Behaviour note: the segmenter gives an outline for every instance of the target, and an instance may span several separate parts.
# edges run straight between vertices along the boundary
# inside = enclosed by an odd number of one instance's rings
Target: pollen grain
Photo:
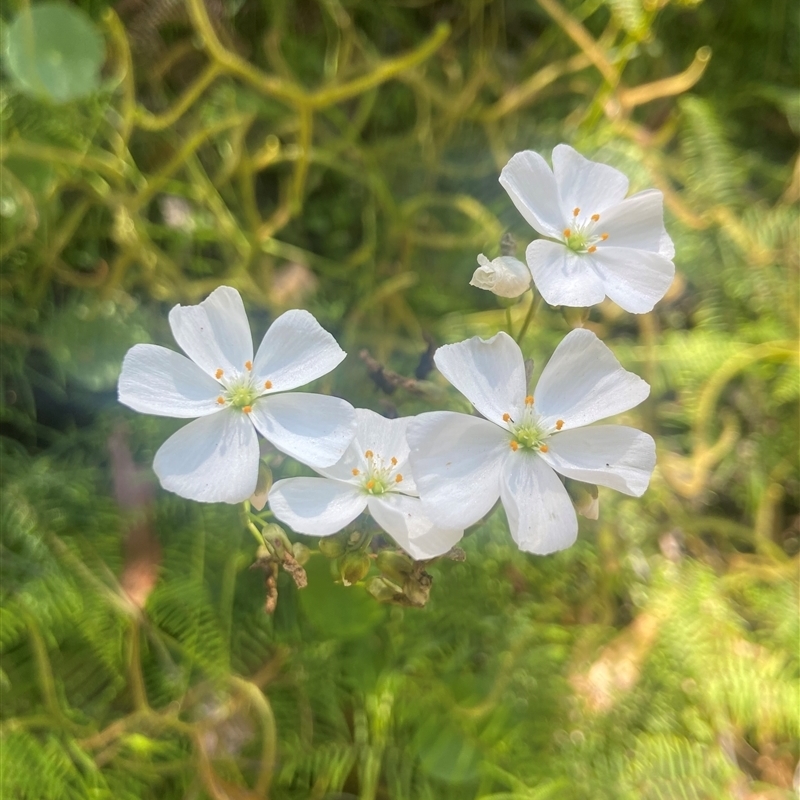
[[[573,209],[573,216],[576,217],[580,214],[580,209],[581,208],[577,207]]]
[[[374,455],[373,451],[369,450],[366,450],[365,452],[365,456],[367,459],[371,459],[375,456]]]
[[[590,253],[594,253],[597,249],[597,247],[593,245],[587,248],[587,252]]]
[[[556,429],[560,431],[563,427],[564,423],[564,420],[560,419],[556,421]]]
[[[219,405],[224,405],[225,403],[225,401],[223,397],[221,396],[219,396],[216,401]]]
[[[395,478],[395,482],[398,483],[402,482],[403,480],[403,475],[398,473]]]
[[[609,234],[607,233],[602,233],[600,238],[601,238],[602,241],[605,241],[609,238]]]
[[[222,378],[224,374],[224,370],[222,368],[218,368],[215,373],[215,378],[218,380]]]
[[[600,221],[599,220],[601,215],[596,213],[591,216],[591,220],[594,222]]]
[[[544,453],[548,452],[549,448],[550,447],[546,444],[542,444],[539,448],[540,452],[544,452]]]
[[[264,388],[268,390],[272,388],[273,385],[271,381],[270,380],[266,380],[264,384]]]
[[[396,466],[398,462],[396,457],[392,457],[391,460],[391,464],[394,466]]]
[[[360,474],[360,470],[357,468],[353,468],[352,470],[352,474],[353,476],[357,476]]]
[[[242,408],[242,411],[247,414],[251,413],[252,409],[252,406],[248,405],[247,405]]]
[[[572,233],[570,229],[564,229],[563,232],[563,234],[565,238],[569,238],[571,236],[571,232]]]
[[[512,451],[516,452],[517,451],[519,447],[519,443],[517,441],[513,440],[510,443],[510,447]]]
[[[503,421],[506,422],[508,422],[512,419],[511,418],[509,413],[504,413],[502,416]]]
[[[532,395],[528,395],[525,399],[525,404],[528,405],[533,405],[534,401],[534,397]]]

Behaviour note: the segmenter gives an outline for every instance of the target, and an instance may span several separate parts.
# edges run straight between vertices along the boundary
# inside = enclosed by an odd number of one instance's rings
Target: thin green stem
[[[517,343],[521,343],[527,330],[535,316],[541,303],[541,296],[537,293],[535,289],[532,289],[532,296],[530,305],[522,326],[516,337]]]

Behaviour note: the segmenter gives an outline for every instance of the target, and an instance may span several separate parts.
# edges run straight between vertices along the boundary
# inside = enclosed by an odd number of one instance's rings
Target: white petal
[[[221,368],[227,376],[245,373],[245,363],[253,359],[252,337],[241,297],[235,289],[222,285],[198,305],[188,306],[177,305],[170,311],[169,320],[174,337],[186,354],[208,374],[213,375]]]
[[[556,473],[535,454],[519,452],[505,462],[501,482],[501,498],[507,517],[512,536],[522,551],[543,555],[567,548],[576,541],[578,529],[577,516],[567,492]]]
[[[193,418],[214,413],[221,409],[216,401],[221,389],[219,384],[183,355],[159,346],[147,344],[137,344],[129,350],[124,359],[118,385],[119,401],[139,412],[177,418]]]
[[[621,202],[627,193],[629,184],[628,178],[621,172],[608,165],[588,160],[570,146],[561,144],[555,147],[552,155],[555,178],[564,213],[568,215],[570,220],[575,219],[573,212],[574,208],[580,208],[577,222],[584,222],[593,215]]]
[[[535,284],[545,301],[551,305],[587,307],[603,301],[605,294],[602,281],[593,269],[591,259],[585,254],[579,254],[571,250],[564,244],[541,239],[531,242],[526,251],[526,259]]]
[[[654,252],[668,259],[672,259],[675,253],[674,246],[664,226],[663,217],[663,195],[659,190],[651,189],[634,195],[609,209],[603,214],[595,229],[596,232],[608,233],[608,240],[600,249],[608,246],[629,248]]]
[[[335,479],[354,483],[353,469],[357,469],[363,474],[368,467],[365,453],[370,450],[373,454],[373,463],[384,464],[390,467],[393,457],[397,462],[392,468],[403,476],[402,487],[404,494],[415,494],[416,489],[408,462],[409,448],[406,439],[407,426],[413,418],[409,417],[389,419],[368,409],[355,409],[356,421],[356,432],[352,442],[340,460],[332,466],[319,470],[321,474]]]
[[[278,449],[312,468],[332,466],[340,459],[353,439],[356,425],[354,409],[350,404],[339,398],[308,393],[284,393],[262,397],[254,403],[250,416],[258,431]]]
[[[521,413],[527,392],[524,360],[518,344],[504,331],[487,340],[476,337],[454,344],[437,348],[434,358],[436,366],[448,381],[463,394],[484,417],[504,427],[503,414],[508,413],[513,419]]]
[[[287,391],[304,385],[330,372],[346,357],[346,353],[341,349],[332,335],[324,329],[307,310],[290,310],[278,317],[267,331],[256,354],[253,371],[261,383],[268,380],[272,383],[272,391]]]
[[[605,247],[600,247],[591,257],[602,281],[606,295],[625,310],[634,313],[647,313],[664,296],[673,281],[675,270],[673,262],[657,253],[618,247]]]
[[[510,452],[508,433],[494,424],[479,418],[452,412],[443,411],[425,413],[415,417],[409,426],[407,436],[411,451],[411,464],[414,476],[426,513],[436,524],[449,529],[464,529],[473,524],[490,511],[499,497],[500,487],[499,473],[502,462]]]
[[[634,428],[612,425],[606,425],[560,432],[548,439],[549,450],[540,455],[551,467],[564,476],[589,483],[602,485],[633,496],[641,496],[647,488],[656,462],[655,444],[651,436]]]
[[[577,329],[570,332],[561,342],[543,371],[535,390],[535,408],[546,427],[553,428],[558,420],[563,420],[565,430],[583,426],[635,407],[649,395],[650,387],[646,382],[621,366],[609,348],[600,341],[594,333],[585,329]]]
[[[198,419],[181,428],[166,441],[156,453],[153,468],[164,488],[186,498],[203,502],[219,502],[236,503],[244,501],[254,493],[258,476],[259,449],[257,435],[247,415],[232,409],[225,409],[216,414]]]
[[[296,532],[314,536],[327,536],[339,531],[353,520],[367,507],[367,497],[354,486],[325,478],[303,477],[280,480],[274,484],[269,494],[269,502],[271,510],[280,521],[288,525]]]
[[[556,180],[548,164],[538,153],[531,151],[524,151],[514,155],[502,170],[499,181],[510,197],[515,206],[530,225],[542,235],[560,238],[565,227],[565,220],[560,206]]]
[[[425,513],[420,499],[396,493],[388,493],[384,495],[368,498],[368,506],[371,514],[377,523],[415,560],[429,559],[447,553],[463,536],[463,529],[444,529],[435,526]]]

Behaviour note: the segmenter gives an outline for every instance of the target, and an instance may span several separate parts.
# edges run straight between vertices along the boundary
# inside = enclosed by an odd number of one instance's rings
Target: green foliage
[[[798,753],[797,553],[800,549],[798,447],[798,20],[784,4],[611,1],[418,3],[318,2],[132,2],[116,6],[95,0],[70,6],[35,2],[5,29],[64,17],[32,51],[7,34],[0,155],[0,331],[4,342],[0,371],[0,691],[0,795],[16,798],[202,798],[493,800],[788,798]],[[444,559],[412,568],[434,580],[426,606],[378,602],[367,589],[383,576],[396,587],[410,578],[407,564],[368,552],[392,545],[366,531],[321,548],[309,537],[305,589],[269,550],[263,560],[239,509],[191,504],[148,488],[145,469],[175,422],[134,415],[116,403],[114,384],[122,355],[137,340],[173,344],[165,314],[174,302],[194,302],[223,282],[243,291],[258,331],[286,307],[308,306],[352,355],[317,387],[392,416],[460,405],[439,377],[425,370],[426,335],[438,343],[523,325],[527,300],[505,309],[467,284],[479,251],[495,257],[508,230],[521,251],[531,235],[496,181],[509,155],[525,147],[543,152],[563,140],[626,171],[635,191],[654,185],[664,191],[668,228],[676,243],[678,280],[654,313],[634,319],[607,302],[591,311],[587,324],[653,386],[650,402],[626,418],[657,437],[660,466],[641,500],[600,491],[600,519],[584,521],[575,547],[544,559],[520,554],[499,510],[463,540],[465,561]],[[570,324],[558,309],[542,309],[522,344],[539,371]],[[392,392],[370,379],[362,348],[399,378]],[[300,473],[298,465],[271,455],[274,479]],[[62,53],[62,71],[41,72],[43,50]]]

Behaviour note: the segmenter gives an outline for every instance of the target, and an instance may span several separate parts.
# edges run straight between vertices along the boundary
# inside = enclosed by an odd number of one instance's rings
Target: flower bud
[[[345,551],[345,545],[339,537],[335,536],[320,539],[317,546],[320,552],[328,558],[332,559],[340,557]]]
[[[412,573],[414,565],[412,559],[402,553],[385,550],[378,553],[376,564],[381,573],[392,582],[402,586],[408,576]]]
[[[345,586],[349,586],[356,583],[365,577],[370,567],[370,558],[364,552],[352,552],[346,554],[340,559],[338,567],[342,581]]]
[[[311,552],[309,548],[300,542],[296,542],[292,544],[292,552],[295,559],[301,566],[306,564],[309,559]]]
[[[477,260],[480,265],[473,275],[470,285],[491,291],[500,297],[517,298],[530,288],[531,274],[526,264],[511,256],[501,256],[491,261],[481,253]]]

